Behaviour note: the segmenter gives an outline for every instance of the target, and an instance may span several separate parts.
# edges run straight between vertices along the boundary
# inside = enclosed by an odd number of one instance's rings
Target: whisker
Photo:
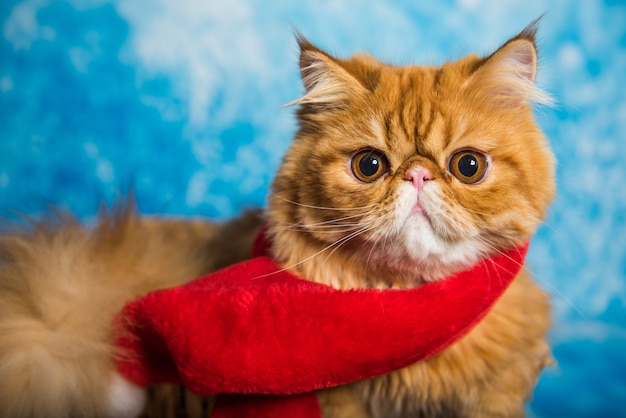
[[[557,288],[553,285],[537,276],[530,270],[528,271],[540,280],[541,280],[541,284],[549,288],[549,291],[555,293],[571,307],[584,319],[587,320],[589,319],[587,315],[567,296]]]
[[[272,195],[294,205],[300,206],[313,209],[326,210],[332,211],[333,210],[338,211],[342,211],[359,210],[368,209],[376,206],[376,203],[364,206],[359,207],[341,208],[333,207],[329,207],[310,205],[305,204],[288,199],[273,192]]]
[[[587,315],[569,298],[566,295],[553,285],[551,284],[540,275],[533,270],[528,267],[523,263],[516,262],[517,265],[525,269],[536,279],[541,282],[542,285],[548,287],[550,292],[554,292],[557,296],[563,300],[579,314],[583,319],[588,319]],[[498,254],[504,256],[510,260],[514,261],[513,259],[501,250],[500,250],[485,240],[481,238],[481,242],[487,246],[493,251]]]
[[[482,212],[470,209],[464,206],[463,207],[463,208],[465,211],[473,213],[478,215],[487,216],[492,216],[497,214],[496,212],[490,213],[492,212]]]
[[[343,222],[352,219],[368,216],[376,211],[367,211],[362,213],[313,223],[307,224],[302,223],[298,224],[296,223],[283,226],[283,230],[311,231],[320,232],[338,233],[341,232],[350,232],[356,228],[365,225],[369,225],[373,221],[363,222]]]
[[[542,225],[549,229],[552,232],[557,232],[558,230],[558,229],[552,226],[552,225],[545,221],[542,221],[541,224]]]
[[[326,257],[322,263],[324,263],[343,245],[354,238],[372,229],[373,228],[362,228],[359,230],[357,230],[348,235],[343,237],[331,245],[329,248],[333,246],[335,247]]]
[[[366,223],[361,223],[359,229],[354,229],[347,235],[330,244],[313,254],[303,259],[298,262],[282,268],[275,272],[269,273],[257,277],[254,279],[259,279],[277,273],[283,272],[296,267],[314,258],[331,249],[333,249],[331,253],[327,255],[323,262],[326,262],[331,255],[341,246],[352,239],[374,228],[374,226],[368,226],[375,223],[377,220],[373,220]]]
[[[339,221],[363,217],[372,214],[376,212],[374,210],[370,210],[365,212],[353,215],[342,217],[320,222],[315,224],[309,224],[312,225],[317,225],[330,224]]]
[[[341,225],[346,224],[353,225],[360,224],[360,222],[341,222],[343,221],[347,221],[351,219],[360,218],[367,216],[375,212],[376,211],[368,211],[354,215],[331,219],[315,223],[307,224],[298,224],[301,226],[311,227],[322,226],[329,225],[327,226]]]
[[[379,226],[378,224],[378,229],[383,236],[382,245],[383,246],[379,247],[380,240],[377,240],[377,242],[371,246],[366,262],[365,269],[367,271],[372,256],[374,251],[380,247],[380,252],[384,253],[387,242],[391,235],[388,228],[381,227],[384,225],[384,220]]]
[[[352,225],[347,224],[343,225],[331,225],[314,227],[295,225],[290,226],[286,226],[281,229],[287,230],[307,232],[330,233],[335,233],[350,232],[360,226],[360,224],[354,224]]]
[[[296,263],[294,263],[288,266],[286,266],[276,271],[268,273],[258,276],[253,279],[259,279],[263,278],[279,273],[284,272],[291,269],[296,267],[314,258],[325,251],[333,245],[332,243],[331,245],[327,246],[315,253],[303,259]]]

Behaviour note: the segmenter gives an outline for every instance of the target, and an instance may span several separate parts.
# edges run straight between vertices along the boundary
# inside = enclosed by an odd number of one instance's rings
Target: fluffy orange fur
[[[364,54],[347,59],[334,58],[300,37],[302,77],[307,94],[298,101],[300,129],[276,177],[267,213],[275,258],[305,278],[340,288],[371,287],[405,288],[440,279],[504,249],[529,240],[543,218],[554,193],[554,161],[544,137],[533,118],[532,103],[550,103],[549,97],[534,85],[537,62],[534,24],[486,58],[471,56],[436,67],[386,65]],[[550,321],[548,298],[524,270],[486,318],[467,336],[437,356],[388,375],[319,393],[325,417],[523,417],[525,403],[529,399],[540,371],[552,360],[545,338]],[[488,164],[479,182],[462,176],[452,163],[456,154],[469,152],[479,166]],[[354,161],[360,150],[374,154],[377,165],[364,168],[378,173],[371,182]]]
[[[221,267],[249,258],[252,239],[261,223],[260,217],[252,213],[230,223],[218,225],[199,220],[139,218],[132,209],[132,205],[125,206],[103,215],[96,228],[86,228],[68,216],[57,217],[9,232],[0,237],[0,417],[115,417],[142,412],[116,409],[108,397],[114,378],[113,357],[115,353],[111,338],[111,319],[126,302],[152,290],[185,282]],[[166,402],[158,401],[164,411],[151,416],[166,416]]]
[[[444,277],[501,250],[528,240],[540,223],[554,194],[553,159],[532,114],[532,102],[549,103],[549,97],[533,85],[537,66],[533,24],[488,57],[471,56],[436,67],[386,65],[365,54],[342,60],[331,56],[300,37],[300,64],[306,95],[297,101],[300,128],[275,178],[266,216],[274,243],[274,256],[286,267],[311,280],[342,288],[371,287],[411,287]],[[70,218],[44,222],[0,236],[0,417],[79,416],[114,416],[107,393],[113,378],[110,318],[129,300],[154,289],[181,283],[249,256],[250,243],[261,223],[259,215],[249,215],[221,226],[199,221],[138,218],[129,207],[103,215],[96,228],[85,228]],[[549,299],[524,270],[484,320],[467,336],[437,356],[387,375],[318,393],[325,417],[521,417],[540,371],[551,359],[545,338],[549,323]],[[210,405],[174,388],[154,389],[144,416],[176,416],[182,395],[190,416],[203,416]],[[460,152],[473,157],[484,173],[479,182],[462,177],[455,163]],[[357,173],[362,150],[374,153],[377,165],[365,166],[365,173]],[[379,169],[370,181],[367,170]]]

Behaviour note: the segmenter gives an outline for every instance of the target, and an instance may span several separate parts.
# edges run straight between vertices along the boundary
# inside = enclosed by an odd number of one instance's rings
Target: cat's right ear
[[[300,33],[296,31],[296,37],[300,50],[299,64],[301,76],[306,92],[303,97],[287,104],[286,106],[312,104],[322,106],[326,108],[340,107],[352,95],[363,93],[364,89],[361,83],[340,65],[339,61],[312,44]]]
[[[480,66],[467,82],[469,90],[486,99],[501,106],[509,108],[525,108],[532,103],[547,105],[553,104],[552,98],[535,85],[538,56],[537,58],[536,34],[541,17],[526,27],[522,32],[508,41],[494,53],[484,59]]]

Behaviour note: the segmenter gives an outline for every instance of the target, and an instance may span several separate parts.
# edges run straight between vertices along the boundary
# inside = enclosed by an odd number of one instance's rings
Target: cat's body
[[[532,115],[531,103],[547,99],[533,84],[537,65],[533,25],[487,58],[468,57],[441,67],[399,67],[387,65],[362,54],[347,60],[337,60],[300,38],[300,66],[307,95],[297,101],[300,129],[275,179],[266,216],[275,259],[304,278],[340,288],[377,287],[406,288],[441,279],[505,249],[527,242],[542,220],[554,192],[553,159]],[[92,335],[80,326],[61,336],[54,327],[59,313],[38,308],[52,297],[66,301],[64,315],[97,316],[102,326],[96,342],[103,348],[95,358],[100,379],[109,379],[102,370],[110,372],[112,349],[107,343],[109,318],[126,300],[152,289],[185,281],[245,256],[251,239],[259,224],[258,219],[240,229],[239,253],[229,260],[215,261],[212,252],[229,253],[222,247],[234,234],[207,224],[175,224],[122,228],[117,240],[69,252],[79,263],[67,264],[64,253],[77,245],[58,245],[44,235],[4,243],[0,287],[0,403],[13,402],[14,411],[25,398],[14,391],[35,373],[15,360],[19,344],[31,344],[29,339],[21,339],[17,321],[45,324],[48,337],[73,338],[72,332],[89,341]],[[435,357],[385,376],[319,392],[324,417],[521,417],[540,371],[551,359],[545,339],[550,320],[547,297],[523,270],[489,314],[464,338]],[[81,295],[54,296],[40,289],[41,299],[28,296],[37,286],[64,286],[63,282],[86,276],[107,277],[106,285],[95,279],[91,293],[108,294],[101,287],[114,286],[110,302],[91,306],[88,286]],[[93,385],[94,390],[81,393],[101,400],[75,410],[90,416],[107,402],[95,392],[104,385]],[[83,244],[92,240],[81,228],[67,239]],[[44,280],[49,265],[58,271],[53,282]],[[172,239],[156,229],[171,227],[178,231]],[[7,360],[23,368],[8,375]],[[38,266],[36,270],[18,267],[23,260]],[[82,373],[78,383],[88,385]],[[45,351],[45,341],[36,349]],[[63,387],[72,390],[66,379]]]

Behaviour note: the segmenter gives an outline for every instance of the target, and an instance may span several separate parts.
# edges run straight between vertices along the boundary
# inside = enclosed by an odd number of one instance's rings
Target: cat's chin
[[[395,276],[393,287],[404,288],[409,288],[418,286],[422,284],[443,280],[458,272],[466,269],[478,262],[479,258],[468,258],[464,260],[454,261],[443,260],[436,256],[431,256],[426,259],[422,258],[416,258],[409,255],[408,254],[391,254],[378,261],[379,267],[386,270]]]

